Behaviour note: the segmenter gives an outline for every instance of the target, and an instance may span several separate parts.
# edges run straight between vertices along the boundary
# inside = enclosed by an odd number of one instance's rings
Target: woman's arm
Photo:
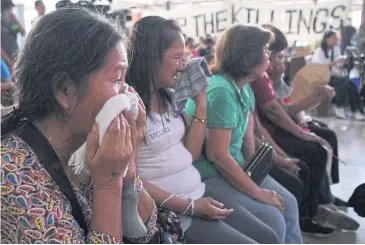
[[[189,201],[178,197],[174,195],[174,196],[169,199],[168,199],[172,194],[165,191],[161,189],[155,185],[147,182],[144,182],[144,187],[151,196],[155,201],[159,208],[164,201],[163,207],[177,213],[182,213],[186,210],[189,205]],[[174,183],[177,184],[179,183]]]
[[[258,196],[260,188],[250,179],[237,162],[231,155],[229,150],[231,139],[231,129],[223,129],[209,128],[207,135],[207,156],[208,158],[222,174],[225,179],[233,185],[240,191],[247,194],[255,199]]]
[[[11,11],[10,14],[10,16],[12,20],[13,21],[18,25],[18,29],[21,35],[24,36],[25,36],[26,32],[25,33],[25,28],[23,26],[19,21],[16,15]]]
[[[192,155],[194,161],[198,159],[200,157],[203,145],[205,139],[206,129],[206,121],[202,121],[207,119],[206,118],[206,112],[203,111],[207,109],[202,110],[198,108],[195,114],[195,118],[190,119],[186,116],[185,115],[185,120],[186,122],[190,122],[190,126],[187,128],[187,132],[185,136],[185,146],[189,151]]]
[[[283,212],[282,198],[277,193],[258,187],[246,173],[242,169],[231,155],[229,149],[231,138],[231,129],[208,129],[207,140],[207,152],[208,158],[222,174],[223,178],[234,186],[238,190],[248,195],[252,198],[259,201],[276,207]],[[246,146],[245,144],[245,156],[251,157],[255,150],[255,139],[253,129],[252,117],[250,117],[250,121],[246,133],[244,141],[247,143],[250,139],[254,139]]]
[[[307,110],[314,106],[318,104],[322,101],[322,98],[316,93],[315,93],[301,100],[291,104],[282,104],[287,110],[293,114],[296,114],[300,112],[300,111]]]
[[[91,229],[97,231],[109,234],[118,239],[122,240],[122,197],[121,199],[122,188],[122,184],[114,189],[104,189],[94,188],[93,191],[92,218]]]
[[[189,151],[192,155],[194,161],[200,157],[202,149],[203,144],[205,139],[206,129],[206,121],[207,117],[206,106],[207,102],[206,91],[202,91],[201,93],[194,98],[196,107],[194,117],[189,121],[191,121],[190,125],[187,130],[185,137],[185,146]],[[188,123],[187,117],[185,117]]]

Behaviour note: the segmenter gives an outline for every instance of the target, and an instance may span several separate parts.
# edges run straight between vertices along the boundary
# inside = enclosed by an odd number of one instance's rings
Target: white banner
[[[142,14],[145,15],[159,15],[168,18],[175,19],[179,24],[187,36],[194,37],[206,36],[208,34],[218,34],[231,25],[237,23],[245,24],[247,23],[260,25],[270,23],[274,25],[284,32],[291,43],[295,40],[312,41],[321,39],[324,31],[331,26],[339,30],[342,22],[347,19],[350,6],[349,0],[339,0],[330,2],[312,1],[305,2],[299,1],[295,5],[279,3],[267,4],[258,4],[252,1],[233,2],[229,1],[217,5],[201,8],[195,8],[187,10],[181,10],[177,9],[168,11],[155,11]]]

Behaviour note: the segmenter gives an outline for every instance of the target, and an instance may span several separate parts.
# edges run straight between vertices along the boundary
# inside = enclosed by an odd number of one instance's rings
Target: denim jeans
[[[299,216],[298,205],[295,197],[271,177],[267,176],[261,184],[260,187],[265,189],[274,190],[283,197],[285,205],[284,213],[281,213],[279,209],[275,207],[255,200],[246,194],[240,192],[233,187],[227,182],[224,179],[217,177],[206,179],[204,181],[206,185],[206,193],[212,197],[225,204],[225,206],[229,208],[233,205],[239,204],[249,211],[261,221],[272,229],[276,233],[279,238],[280,243],[286,243],[295,244],[303,243],[302,237],[299,225]],[[264,232],[257,230],[256,234],[260,236],[265,236]],[[246,231],[249,232],[255,233],[255,231]]]

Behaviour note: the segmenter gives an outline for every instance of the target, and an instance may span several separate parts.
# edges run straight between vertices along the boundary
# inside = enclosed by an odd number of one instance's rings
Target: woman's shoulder
[[[3,174],[7,184],[17,186],[24,184],[29,185],[36,187],[39,183],[43,183],[50,182],[51,178],[47,171],[40,165],[38,158],[35,153],[27,143],[18,136],[14,134],[9,134],[1,139],[1,158],[2,162],[1,167],[2,174]]]
[[[207,94],[216,94],[218,93],[225,96],[229,95],[233,96],[235,93],[235,89],[234,85],[230,84],[233,83],[226,76],[218,74],[214,74],[208,79],[209,81],[209,85],[207,89]]]

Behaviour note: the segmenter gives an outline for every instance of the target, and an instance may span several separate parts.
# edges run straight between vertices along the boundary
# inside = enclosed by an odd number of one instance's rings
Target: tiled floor
[[[332,186],[332,190],[335,195],[347,201],[356,187],[360,184],[365,182],[365,122],[355,122],[330,118],[322,118],[321,121],[328,123],[329,127],[333,129],[337,133],[339,144],[339,157],[347,163],[347,166],[340,164],[340,183]],[[355,232],[345,232],[338,230],[332,237],[320,239],[304,236],[305,243],[328,244],[365,244],[365,218],[358,217],[351,207],[346,211],[361,224],[359,229]]]

